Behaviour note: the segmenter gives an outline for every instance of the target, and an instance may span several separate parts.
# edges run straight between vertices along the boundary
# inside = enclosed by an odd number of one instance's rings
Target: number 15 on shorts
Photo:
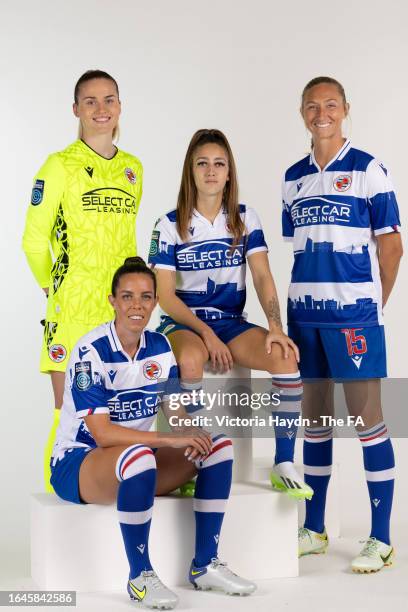
[[[341,331],[345,336],[348,354],[351,358],[355,355],[364,355],[367,351],[367,344],[365,336],[362,334],[356,334],[356,332],[362,331],[362,328],[354,328],[350,329],[341,329]]]

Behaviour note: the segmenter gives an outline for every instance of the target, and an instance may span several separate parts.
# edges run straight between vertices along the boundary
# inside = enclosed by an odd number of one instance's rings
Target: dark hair
[[[312,79],[306,85],[303,90],[301,100],[301,109],[303,109],[305,94],[312,88],[318,85],[323,84],[330,84],[335,86],[338,90],[338,92],[341,96],[343,100],[344,105],[346,106],[347,102],[344,88],[340,82],[335,79],[331,77],[324,76],[320,76]]]
[[[122,266],[119,267],[114,274],[112,281],[111,292],[113,296],[116,296],[116,291],[119,284],[120,280],[123,275],[135,273],[140,274],[145,274],[149,276],[152,280],[154,288],[154,294],[156,297],[157,284],[156,277],[152,269],[148,267],[143,259],[138,256],[126,258]]]
[[[111,81],[114,83],[117,93],[119,99],[119,92],[118,85],[115,79],[110,75],[107,72],[96,69],[98,70],[89,70],[82,74],[78,80],[75,86],[74,93],[74,100],[76,104],[78,104],[79,94],[80,89],[82,84],[91,80],[98,79],[106,79]]]
[[[193,156],[197,148],[209,143],[213,143],[218,145],[224,149],[227,155],[229,170],[229,179],[225,187],[223,197],[223,202],[227,215],[227,224],[233,236],[234,244],[237,244],[245,231],[245,227],[240,215],[238,197],[238,184],[236,168],[231,148],[226,137],[220,130],[214,129],[200,129],[193,136],[188,147],[184,162],[181,183],[177,203],[177,229],[182,239],[186,239],[188,227],[191,221],[193,210],[197,202],[197,189],[195,185],[193,173]]]

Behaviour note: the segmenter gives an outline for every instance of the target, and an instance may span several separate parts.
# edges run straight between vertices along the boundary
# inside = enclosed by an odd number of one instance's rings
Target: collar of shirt
[[[329,161],[322,170],[319,165],[316,161],[314,154],[314,150],[313,148],[310,154],[309,161],[309,165],[315,165],[319,172],[323,172],[329,169],[330,166],[336,161],[343,159],[346,154],[349,150],[351,146],[351,143],[349,139],[346,139],[345,143],[342,146],[336,153],[333,158]]]
[[[221,220],[223,224],[225,224],[225,220],[226,212],[224,206],[221,206],[221,208],[219,212],[215,218],[213,222],[212,222],[205,217],[195,209],[193,209],[193,211],[192,216],[199,220],[203,223],[212,227],[215,227],[220,221]]]
[[[145,330],[143,330],[140,339],[139,346],[133,359],[130,358],[130,357],[123,348],[120,341],[116,331],[115,322],[111,321],[109,324],[109,340],[113,351],[117,352],[119,351],[127,358],[129,362],[133,362],[137,361],[140,352],[146,345]]]

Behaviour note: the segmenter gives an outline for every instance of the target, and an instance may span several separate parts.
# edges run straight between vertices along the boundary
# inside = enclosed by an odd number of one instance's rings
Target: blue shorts
[[[221,341],[226,344],[247,330],[260,326],[247,322],[243,317],[236,317],[238,318],[220,319],[206,319],[205,322],[214,332]],[[161,316],[160,326],[155,330],[167,336],[176,331],[185,330],[196,332],[187,326],[178,323],[168,316]]]
[[[64,500],[79,504],[83,504],[87,503],[81,499],[79,491],[79,473],[81,465],[87,454],[92,448],[74,448],[67,451],[62,459],[57,460],[55,466],[52,465],[53,459],[51,461],[51,477],[50,482],[53,487],[56,494]]]
[[[352,328],[322,328],[302,327],[291,324],[288,328],[288,334],[300,349],[300,360],[299,369],[303,379],[329,378],[338,380],[382,378],[387,376],[384,326],[380,326]]]
[[[51,459],[51,475],[50,482],[53,487],[56,494],[61,498],[67,501],[79,504],[87,504],[80,496],[79,487],[79,474],[81,465],[88,452],[94,449],[87,446],[87,448],[81,447],[71,449],[67,451],[62,459],[57,460],[56,465],[52,465],[53,459]],[[151,448],[154,454],[157,452],[158,448]]]

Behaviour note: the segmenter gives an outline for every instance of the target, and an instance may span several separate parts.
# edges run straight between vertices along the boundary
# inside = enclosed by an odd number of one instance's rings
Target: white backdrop
[[[71,0],[67,2],[22,0],[1,8],[2,35],[0,46],[2,73],[1,128],[4,143],[1,151],[3,220],[1,231],[3,292],[2,307],[2,380],[1,575],[12,572],[28,576],[28,493],[42,489],[42,451],[53,405],[49,379],[37,373],[45,302],[29,271],[21,249],[21,237],[34,174],[50,152],[61,149],[75,139],[77,125],[71,111],[74,82],[88,68],[105,69],[119,81],[122,104],[120,147],[139,156],[145,167],[144,193],[137,223],[139,254],[146,255],[154,218],[174,206],[186,147],[195,129],[212,126],[223,130],[230,140],[238,167],[242,201],[258,209],[270,247],[271,263],[283,305],[292,261],[290,249],[280,238],[280,183],[283,170],[307,152],[309,140],[298,111],[301,90],[308,80],[323,73],[342,81],[351,104],[353,144],[380,157],[392,171],[404,223],[407,196],[406,159],[408,82],[406,75],[408,6],[404,0],[343,0],[334,4],[316,0],[311,4],[298,0],[285,4],[268,0],[209,0],[204,4],[187,0],[117,0]],[[399,282],[386,309],[390,376],[408,376],[404,349],[407,339],[405,312],[407,265],[403,260]],[[354,481],[354,462],[362,459],[341,446],[337,456],[343,463],[347,480],[344,493],[366,504],[361,479]],[[251,320],[262,323],[263,317],[251,288],[247,306]],[[398,462],[407,464],[407,445],[405,439],[398,444]],[[402,517],[402,491],[397,489],[396,518]],[[369,508],[361,509],[362,525]]]

